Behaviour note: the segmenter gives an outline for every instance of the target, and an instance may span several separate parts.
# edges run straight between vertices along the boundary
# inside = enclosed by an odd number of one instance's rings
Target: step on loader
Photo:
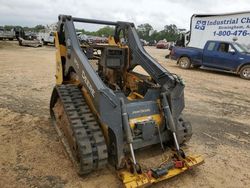
[[[169,72],[144,50],[133,23],[125,22],[115,22],[78,18],[66,15],[59,15],[58,29],[55,35],[56,51],[56,85],[53,90],[50,105],[51,118],[62,142],[79,175],[84,175],[102,168],[109,164],[115,168],[125,187],[144,187],[175,176],[204,162],[200,155],[187,155],[181,147],[191,138],[192,132],[191,124],[184,119],[181,114],[184,108],[184,85],[182,79],[178,76]],[[114,35],[109,37],[109,44],[95,44],[81,45],[77,37],[74,22],[114,26]],[[142,151],[145,165],[149,152],[154,154],[154,148],[160,149],[161,160],[152,166],[142,165],[138,156]],[[148,74],[142,74],[136,70],[136,66],[142,69]]]

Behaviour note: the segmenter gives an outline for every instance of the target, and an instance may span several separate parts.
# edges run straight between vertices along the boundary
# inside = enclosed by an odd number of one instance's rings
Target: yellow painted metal
[[[55,39],[56,55],[56,76],[55,74],[56,79],[56,83],[57,85],[62,84],[63,80],[63,74],[62,61],[62,57],[65,57],[66,55],[66,47],[62,45],[59,44],[58,34],[59,33],[55,32]]]
[[[121,43],[120,42],[119,40],[116,44],[114,37],[113,36],[109,36],[108,39],[108,45],[111,46],[116,46],[120,48],[128,48],[128,46]]]
[[[167,174],[157,179],[151,176],[150,173],[145,172],[141,174],[133,174],[126,170],[122,170],[119,172],[119,176],[121,179],[124,185],[124,187],[129,188],[133,188],[146,187],[148,186],[164,180],[166,180],[173,177],[178,175],[194,167],[203,163],[204,163],[204,159],[199,155],[195,156],[189,156],[184,160],[185,164],[186,165],[182,168],[173,168],[169,170]]]
[[[127,98],[129,100],[141,99],[145,98],[143,96],[136,92],[131,92]]]
[[[126,87],[130,89],[132,91],[137,91],[138,89],[138,82],[139,82],[142,80],[133,74],[132,73],[128,73],[127,71],[126,76]]]
[[[108,44],[113,46],[117,46],[116,41],[115,43],[114,37],[110,36],[109,36],[108,40]]]
[[[160,114],[152,114],[154,115],[143,116],[135,118],[133,118],[129,119],[129,123],[131,128],[133,129],[136,123],[145,122],[145,121],[154,120],[156,124],[156,125],[160,126],[162,123],[162,119]]]

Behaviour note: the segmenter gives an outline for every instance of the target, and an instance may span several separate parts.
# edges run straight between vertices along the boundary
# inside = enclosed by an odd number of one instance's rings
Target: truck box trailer
[[[234,40],[248,48],[250,48],[250,11],[246,12],[240,12],[220,14],[196,14],[192,15],[190,23],[190,39],[186,46],[190,47],[203,48],[205,44],[208,40],[227,41],[232,41]]]

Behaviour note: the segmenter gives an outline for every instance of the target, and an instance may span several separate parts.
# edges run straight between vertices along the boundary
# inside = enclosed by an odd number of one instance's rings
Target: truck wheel
[[[41,40],[43,45],[47,45],[47,42],[43,41],[45,40],[43,39]]]
[[[243,66],[240,70],[240,76],[241,78],[250,80],[250,65],[247,65]]]
[[[178,62],[179,66],[184,69],[189,69],[191,65],[191,62],[189,58],[187,57],[181,57]]]

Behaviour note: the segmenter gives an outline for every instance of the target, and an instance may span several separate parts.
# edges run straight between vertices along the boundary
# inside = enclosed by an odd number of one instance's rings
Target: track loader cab
[[[180,146],[191,138],[192,132],[191,125],[181,115],[184,105],[184,85],[179,77],[170,73],[145,51],[136,32],[134,24],[127,22],[114,22],[76,18],[64,15],[59,15],[58,28],[55,39],[57,51],[56,74],[57,84],[53,91],[50,104],[51,116],[57,131],[71,159],[75,165],[79,174],[86,174],[103,167],[108,162],[118,169],[123,182],[128,187],[135,187],[157,182],[171,177],[183,172],[192,166],[202,163],[203,159],[199,156],[193,157],[186,156]],[[81,44],[77,38],[74,22],[97,24],[114,26],[114,35],[109,38],[108,44]],[[169,147],[174,150],[170,161],[165,161],[165,166],[142,169],[134,151],[159,144],[164,153]],[[146,75],[133,71],[137,66],[146,71]],[[176,169],[176,160],[181,165]]]

